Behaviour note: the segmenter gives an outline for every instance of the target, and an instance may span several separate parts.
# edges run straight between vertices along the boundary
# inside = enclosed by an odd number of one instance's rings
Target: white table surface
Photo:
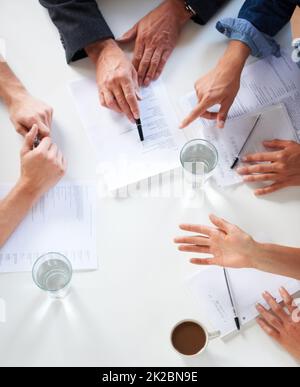
[[[185,283],[186,278],[202,269],[189,264],[187,255],[177,252],[171,240],[179,233],[177,226],[180,222],[208,223],[208,213],[213,212],[236,223],[252,234],[264,232],[278,243],[299,246],[300,212],[299,189],[291,189],[260,199],[256,199],[248,186],[223,191],[209,190],[209,202],[201,209],[185,209],[181,199],[99,199],[98,214],[98,248],[100,267],[98,272],[74,274],[72,294],[62,302],[51,301],[33,285],[30,273],[0,275],[0,295],[7,303],[7,322],[0,324],[0,366],[19,366],[296,366],[295,361],[275,344],[255,324],[227,342],[217,340],[210,345],[208,351],[200,357],[188,360],[177,355],[170,346],[169,337],[172,326],[181,319],[194,318],[208,324],[209,316],[201,314],[197,302],[190,296]],[[54,134],[69,161],[68,180],[97,178],[95,157],[68,91],[68,82],[91,73],[93,68],[87,59],[67,66],[57,32],[44,9],[34,0],[0,0],[0,36],[6,38],[8,59],[12,67],[32,93],[51,104],[55,110],[55,120],[59,129]],[[180,97],[191,90],[196,79],[212,67],[225,48],[226,40],[213,29],[218,15],[204,28],[192,23],[187,27],[176,50],[162,75],[173,102],[177,107]],[[15,182],[19,172],[19,152],[21,140],[15,133],[4,107],[0,105],[0,182]],[[137,0],[102,0],[100,6],[117,36],[121,34],[159,1]],[[242,1],[234,1],[222,11],[224,16],[236,15]],[[289,43],[289,28],[278,37],[283,42]]]

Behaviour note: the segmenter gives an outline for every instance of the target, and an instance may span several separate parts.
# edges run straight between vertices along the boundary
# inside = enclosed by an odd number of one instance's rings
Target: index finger
[[[277,151],[273,152],[268,152],[252,154],[247,155],[243,157],[243,161],[246,162],[273,162],[277,161],[279,156],[281,155],[280,151]]]
[[[208,109],[214,105],[215,105],[215,101],[213,100],[203,100],[205,101],[199,102],[199,103],[193,111],[185,118],[180,126],[181,129],[183,129],[189,125],[198,118],[203,116],[204,115],[208,116],[207,115],[206,112],[207,114]]]
[[[123,92],[130,109],[132,114],[135,119],[139,119],[140,117],[140,113],[135,89],[132,82],[128,82],[128,81],[122,84],[122,86]]]
[[[185,231],[192,232],[208,236],[211,236],[213,231],[213,230],[211,227],[200,225],[184,224],[179,225],[180,229]]]
[[[264,292],[263,297],[270,307],[273,313],[277,316],[283,321],[285,321],[288,316],[287,314],[283,308],[272,296],[269,292]]]
[[[143,41],[137,38],[135,45],[134,51],[133,62],[132,61],[134,68],[135,66],[136,71],[138,71],[141,61],[142,60],[145,48],[145,45]]]
[[[39,133],[41,136],[42,137],[49,137],[50,135],[50,128],[42,122],[40,120],[38,123]]]

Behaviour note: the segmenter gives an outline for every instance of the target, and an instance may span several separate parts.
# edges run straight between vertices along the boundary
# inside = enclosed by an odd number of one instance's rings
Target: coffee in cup
[[[173,330],[171,336],[171,340],[173,348],[178,352],[183,355],[188,356],[194,356],[199,354],[203,352],[206,348],[208,344],[209,340],[220,336],[220,332],[216,332],[212,334],[209,334],[204,326],[198,322],[194,320],[184,320],[176,325]]]

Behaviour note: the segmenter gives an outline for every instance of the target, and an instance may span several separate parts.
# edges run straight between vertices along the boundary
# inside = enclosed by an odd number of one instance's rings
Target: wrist
[[[15,191],[23,198],[32,204],[32,205],[39,199],[42,194],[42,192],[34,187],[31,182],[27,179],[23,177],[20,177],[15,187]]]
[[[186,2],[183,0],[165,0],[166,4],[169,4],[170,7],[172,7],[173,11],[177,18],[179,22],[182,26],[188,22],[191,18],[193,16],[186,6]]]
[[[233,71],[241,73],[247,60],[251,53],[251,51],[249,47],[244,43],[239,41],[231,41],[224,55],[219,62],[219,65],[223,67],[228,68],[229,67],[231,71]]]
[[[18,103],[28,96],[28,93],[24,86],[20,83],[16,83],[13,85],[9,85],[8,89],[2,90],[2,97],[5,104],[8,108],[11,108],[14,104]]]
[[[263,271],[273,272],[274,268],[273,266],[274,266],[276,259],[274,260],[275,256],[276,258],[277,249],[281,250],[281,246],[275,245],[268,243],[261,243],[255,242],[255,251],[252,257],[252,262],[253,268],[258,270]],[[282,256],[284,255],[282,251],[280,251],[279,255]]]
[[[98,60],[101,55],[107,50],[113,50],[117,49],[118,50],[120,49],[118,45],[114,39],[106,39],[104,40],[98,41],[89,45],[85,48],[85,50],[87,54],[94,63],[97,63]]]

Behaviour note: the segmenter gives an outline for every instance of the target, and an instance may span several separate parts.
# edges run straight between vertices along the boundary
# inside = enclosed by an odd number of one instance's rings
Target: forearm
[[[253,258],[254,262],[254,268],[263,271],[294,278],[300,280],[300,248],[293,248],[271,244],[257,244],[257,252]]]
[[[8,106],[17,98],[26,93],[26,89],[21,82],[15,75],[6,62],[0,62],[0,98],[3,99],[4,103]]]
[[[217,65],[222,67],[227,68],[231,71],[233,71],[237,74],[241,74],[247,60],[251,53],[250,49],[245,43],[238,41],[230,41],[226,51],[222,58]]]
[[[1,248],[15,230],[26,215],[38,199],[38,195],[27,188],[27,186],[20,180],[14,188],[10,192],[7,197],[0,201],[0,246]]]

